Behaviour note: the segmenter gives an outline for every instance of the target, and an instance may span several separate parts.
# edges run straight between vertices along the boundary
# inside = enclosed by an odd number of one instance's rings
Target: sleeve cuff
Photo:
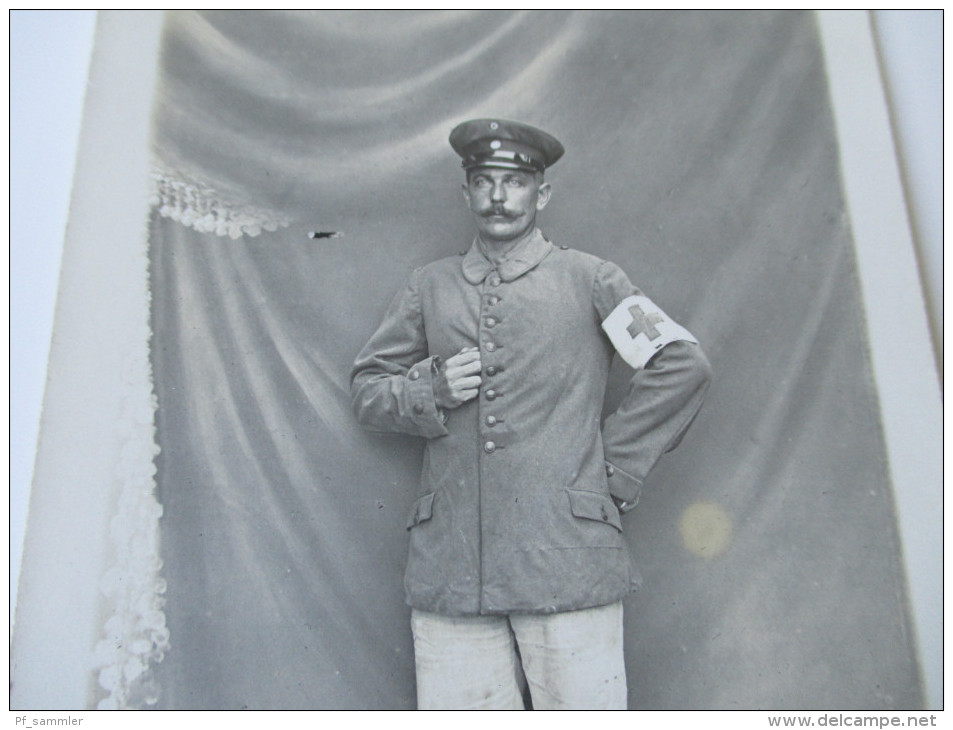
[[[627,512],[635,508],[640,498],[642,487],[642,482],[614,465],[606,461],[606,472],[609,491],[621,513]]]
[[[407,380],[406,395],[410,408],[410,415],[417,428],[419,434],[427,438],[435,438],[449,434],[445,426],[447,416],[436,404],[433,392],[432,358],[428,358],[413,366],[406,375]]]

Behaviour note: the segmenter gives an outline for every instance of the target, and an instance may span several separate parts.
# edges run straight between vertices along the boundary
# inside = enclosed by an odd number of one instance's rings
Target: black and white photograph
[[[943,11],[674,10],[121,10],[90,12],[94,26],[52,321],[40,367],[42,405],[11,485],[10,710],[28,717],[90,711],[570,710],[731,711],[755,717],[895,716],[923,721],[942,709],[942,325],[939,210],[922,216],[899,98],[916,87],[939,119],[942,84],[910,87],[890,64],[890,32],[904,22],[924,35],[922,57],[941,59]],[[19,234],[16,165],[11,178],[11,284],[30,243]],[[41,28],[45,11],[12,11],[11,30]],[[19,305],[14,290],[11,393],[17,391]],[[940,169],[940,136],[928,153],[928,174]]]

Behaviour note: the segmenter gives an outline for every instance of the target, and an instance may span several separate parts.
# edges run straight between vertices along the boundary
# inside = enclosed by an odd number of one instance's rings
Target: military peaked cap
[[[451,132],[449,140],[452,147],[463,159],[462,166],[466,169],[481,166],[526,169],[542,172],[557,161],[564,153],[564,146],[550,134],[524,123],[500,119],[477,119],[462,123]]]

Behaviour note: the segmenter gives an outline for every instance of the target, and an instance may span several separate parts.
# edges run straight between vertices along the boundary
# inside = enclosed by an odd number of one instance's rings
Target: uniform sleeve
[[[691,333],[669,317],[630,282],[624,272],[616,265],[604,261],[597,273],[594,291],[594,302],[604,331],[618,353],[634,370],[625,396],[614,413],[608,416],[602,429],[610,491],[625,512],[637,503],[644,479],[665,452],[676,447],[699,411],[711,379],[711,368],[703,351]]]
[[[415,271],[406,287],[394,297],[380,325],[356,358],[351,373],[351,393],[353,410],[359,422],[370,431],[402,433],[430,438],[447,435],[443,414],[435,403],[433,388],[433,358],[429,356],[419,297],[419,271]]]

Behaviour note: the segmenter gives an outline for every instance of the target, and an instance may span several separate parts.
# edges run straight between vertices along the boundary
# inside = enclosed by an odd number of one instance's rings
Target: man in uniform
[[[413,434],[427,439],[419,493],[408,519],[410,546],[404,583],[412,614],[419,709],[522,709],[518,677],[524,673],[535,709],[625,709],[627,697],[623,651],[622,599],[637,583],[623,537],[620,515],[636,505],[643,480],[663,453],[675,447],[697,413],[710,379],[710,367],[696,340],[633,285],[618,266],[583,252],[552,244],[536,227],[536,217],[552,197],[543,172],[563,155],[563,146],[551,135],[525,124],[499,119],[477,119],[456,126],[449,139],[467,171],[463,192],[478,232],[468,252],[418,268],[392,302],[380,326],[356,359],[350,385],[357,419],[370,430]],[[626,397],[603,424],[601,414],[613,353],[618,353],[634,370]]]

